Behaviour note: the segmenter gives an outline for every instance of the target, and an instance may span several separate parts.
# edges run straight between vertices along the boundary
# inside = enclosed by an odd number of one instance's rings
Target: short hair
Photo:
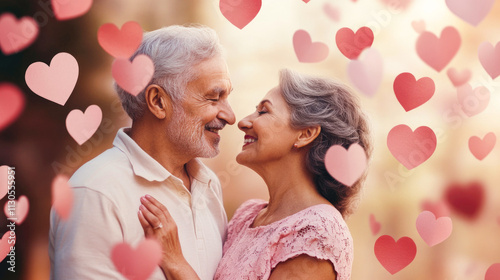
[[[345,218],[354,211],[354,202],[366,178],[366,173],[351,187],[346,186],[336,180],[327,172],[325,164],[325,156],[328,149],[333,145],[340,145],[347,149],[352,143],[357,143],[365,149],[368,159],[371,155],[372,147],[367,119],[361,109],[357,99],[346,86],[332,79],[304,75],[290,70],[286,69],[280,71],[280,81],[279,88],[291,112],[290,122],[293,128],[302,129],[319,125],[321,129],[320,133],[310,145],[306,158],[306,165],[309,171],[313,174],[314,182],[319,193],[335,206]]]
[[[222,55],[223,51],[217,35],[214,30],[208,27],[199,25],[183,26],[173,25],[167,27],[144,33],[142,43],[130,59],[132,61],[138,54],[144,54],[150,57],[154,64],[155,70],[152,79],[146,87],[152,84],[157,84],[163,88],[170,96],[175,103],[182,99],[187,83],[197,77],[192,68],[203,61],[217,56]],[[121,101],[123,108],[133,121],[140,119],[144,114],[147,108],[144,89],[136,96],[128,93],[115,83],[115,88]]]

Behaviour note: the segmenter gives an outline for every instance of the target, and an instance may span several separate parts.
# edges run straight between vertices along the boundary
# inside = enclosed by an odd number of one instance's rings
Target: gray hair
[[[130,59],[132,61],[138,54],[144,54],[150,57],[154,63],[155,69],[152,79],[146,87],[152,84],[156,84],[162,87],[170,96],[175,104],[182,99],[187,83],[197,77],[192,68],[203,61],[223,54],[222,47],[219,42],[219,38],[213,29],[203,26],[185,26],[173,25],[149,32],[144,34],[142,43]],[[122,103],[124,109],[134,122],[139,119],[144,115],[147,106],[145,100],[145,89],[136,96],[129,94],[115,83],[115,88]]]
[[[313,176],[316,187],[319,193],[333,204],[345,218],[353,212],[353,204],[366,178],[366,174],[351,187],[347,187],[336,180],[327,172],[324,161],[327,150],[333,145],[341,145],[347,149],[352,143],[357,143],[365,149],[368,159],[371,155],[372,147],[367,120],[358,103],[357,99],[347,87],[331,79],[303,75],[284,68],[280,73],[280,90],[291,111],[291,124],[293,128],[302,129],[319,125],[321,127],[321,131],[317,138],[310,144],[306,159],[306,166]]]

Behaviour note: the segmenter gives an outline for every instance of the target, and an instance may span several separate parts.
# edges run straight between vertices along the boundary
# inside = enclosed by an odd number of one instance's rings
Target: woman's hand
[[[141,198],[141,205],[138,214],[139,220],[144,230],[146,238],[153,238],[159,241],[162,246],[162,258],[161,267],[168,280],[177,279],[199,279],[195,271],[190,266],[185,259],[183,255],[178,235],[177,225],[171,216],[166,207],[150,195],[147,195]]]

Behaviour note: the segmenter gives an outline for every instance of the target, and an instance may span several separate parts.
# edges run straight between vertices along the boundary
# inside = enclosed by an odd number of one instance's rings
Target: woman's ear
[[[300,130],[300,133],[297,139],[296,146],[298,148],[303,147],[309,144],[317,138],[321,131],[321,126],[316,126],[310,127]]]
[[[147,106],[149,110],[156,118],[160,119],[164,119],[170,116],[172,111],[172,101],[170,97],[166,91],[161,87],[155,84],[151,84],[146,88],[145,93],[145,99]]]

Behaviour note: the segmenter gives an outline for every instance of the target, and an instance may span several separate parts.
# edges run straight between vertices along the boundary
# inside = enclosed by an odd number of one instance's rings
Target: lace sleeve
[[[303,254],[322,260],[329,260],[333,265],[337,274],[337,280],[350,279],[353,256],[353,247],[352,238],[346,224],[338,211],[332,213],[327,207],[332,208],[326,205],[321,209],[317,209],[313,211],[308,211],[297,217],[294,224],[285,226],[280,229],[281,233],[271,260],[271,267],[272,269],[280,263]]]

